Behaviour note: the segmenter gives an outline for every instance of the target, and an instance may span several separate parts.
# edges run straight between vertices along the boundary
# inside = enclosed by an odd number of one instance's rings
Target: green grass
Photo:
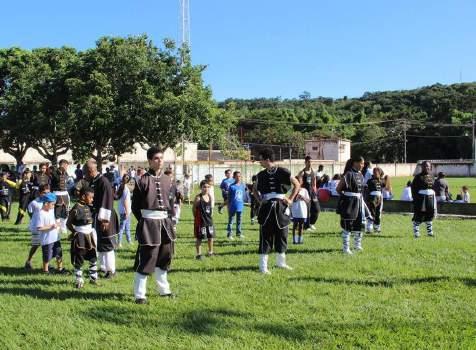
[[[445,179],[447,179],[449,184],[450,193],[453,195],[453,199],[456,199],[456,195],[461,192],[461,188],[464,184],[469,187],[470,198],[472,203],[476,203],[476,178],[472,177],[449,177]],[[407,181],[411,181],[414,177],[391,177],[391,182],[393,190],[394,199],[399,199],[403,189],[406,185]]]
[[[101,281],[100,286],[87,285],[81,290],[74,290],[72,276],[44,276],[39,272],[25,273],[22,268],[29,246],[29,235],[24,225],[1,224],[0,232],[0,349],[182,349],[348,349],[352,348],[401,349],[476,349],[476,249],[475,220],[438,219],[435,223],[436,240],[423,236],[417,242],[412,238],[410,216],[385,215],[383,219],[383,235],[364,237],[364,252],[351,256],[343,256],[340,251],[341,244],[337,216],[333,213],[322,213],[317,232],[305,234],[305,245],[290,246],[288,260],[294,271],[272,270],[272,276],[261,276],[257,271],[258,227],[249,225],[247,210],[244,228],[247,240],[230,242],[224,240],[225,215],[214,215],[219,236],[216,246],[217,256],[198,263],[194,258],[194,243],[191,237],[192,223],[190,208],[185,208],[179,230],[177,253],[169,279],[178,298],[170,300],[156,296],[152,277],[148,284],[149,305],[134,305],[132,296],[133,264],[135,245],[117,251],[118,277],[112,281]],[[37,253],[33,264],[39,269],[42,257]],[[63,246],[67,252],[68,242],[63,240]],[[69,261],[69,251],[64,256]]]

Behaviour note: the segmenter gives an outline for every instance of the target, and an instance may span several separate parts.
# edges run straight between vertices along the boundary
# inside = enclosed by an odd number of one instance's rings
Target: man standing
[[[68,216],[70,202],[70,198],[67,189],[68,176],[67,169],[69,164],[67,160],[63,159],[59,161],[59,167],[53,170],[51,178],[51,191],[56,195],[57,199],[55,206],[55,218],[60,221],[60,227],[59,229],[61,233],[67,233],[66,223]]]
[[[234,183],[228,187],[227,194],[227,198],[223,205],[228,205],[228,210],[229,216],[227,228],[227,238],[233,241],[232,230],[233,221],[236,214],[236,234],[238,238],[244,238],[244,235],[242,235],[241,225],[242,217],[242,213],[244,206],[244,198],[246,190],[245,186],[241,180],[241,172],[236,170],[233,174],[233,179]]]
[[[138,245],[134,267],[135,272],[134,289],[135,303],[146,304],[146,287],[148,274],[155,273],[157,288],[160,296],[173,296],[167,277],[167,272],[171,263],[173,252],[173,243],[176,238],[173,221],[174,213],[175,190],[172,178],[162,173],[164,153],[161,149],[155,146],[146,151],[149,164],[149,171],[138,180],[134,189],[132,200],[132,211],[138,222],[136,233]]]
[[[304,230],[316,230],[316,227],[314,225],[317,221],[320,211],[320,207],[317,196],[317,180],[323,176],[323,166],[319,164],[319,170],[318,174],[322,174],[319,176],[317,175],[311,165],[311,157],[306,155],[305,160],[305,168],[299,172],[298,177],[302,177],[303,181],[303,186],[308,192],[311,200],[308,205],[308,218],[304,224]]]
[[[445,173],[441,172],[439,172],[436,180],[434,183],[434,189],[437,202],[444,202],[450,200],[449,195],[449,186],[447,180],[444,178],[446,177]]]
[[[48,168],[46,163],[40,163],[39,166],[39,172],[34,174],[33,182],[33,186],[32,188],[34,193],[32,194],[32,198],[38,198],[39,188],[42,185],[50,185],[51,183],[51,179],[49,175],[48,174]]]
[[[260,163],[265,169],[258,173],[257,180],[253,193],[256,199],[261,202],[258,214],[258,221],[260,225],[259,260],[259,269],[261,273],[269,274],[268,265],[268,255],[274,246],[277,253],[277,267],[291,270],[292,268],[286,264],[286,259],[285,255],[287,247],[288,226],[290,222],[290,211],[289,207],[292,203],[300,188],[299,182],[293,177],[288,169],[274,166],[274,155],[272,149],[265,149],[259,153]],[[293,190],[289,198],[285,196],[293,184]]]
[[[223,204],[218,207],[218,211],[221,215],[223,207],[227,204],[226,203],[228,198],[228,192],[229,188],[235,181],[232,175],[231,169],[227,169],[226,171],[225,169],[225,177],[222,181],[220,185],[221,193],[222,191]]]
[[[428,236],[432,237],[434,236],[432,222],[435,216],[437,207],[435,192],[433,189],[434,185],[433,175],[431,173],[431,163],[427,161],[424,161],[421,166],[421,172],[415,176],[411,185],[414,211],[413,224],[414,237],[419,238],[420,236],[419,227],[422,222],[426,222],[427,232]]]
[[[104,278],[113,278],[116,273],[115,254],[114,250],[117,244],[117,236],[119,229],[117,214],[114,209],[114,197],[111,185],[107,179],[98,172],[96,160],[90,159],[85,166],[84,172],[86,180],[89,182],[89,186],[94,190],[93,210],[93,219],[94,225],[97,235],[97,251],[101,269],[105,274]]]

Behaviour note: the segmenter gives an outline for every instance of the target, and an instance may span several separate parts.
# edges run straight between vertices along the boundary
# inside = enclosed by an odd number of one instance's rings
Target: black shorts
[[[56,242],[41,246],[42,249],[43,261],[45,263],[49,262],[53,257],[57,258],[62,258],[62,250],[61,243],[58,239]]]
[[[215,231],[213,226],[198,226],[195,231],[195,238],[199,240],[207,239],[211,239],[215,238]]]

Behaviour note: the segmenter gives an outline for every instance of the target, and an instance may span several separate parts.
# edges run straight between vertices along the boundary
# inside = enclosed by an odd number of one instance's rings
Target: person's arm
[[[192,213],[195,218],[195,216],[196,210],[198,206],[200,199],[199,195],[197,195],[194,200],[192,206]]]
[[[133,192],[131,204],[131,209],[138,222],[142,218],[141,211],[141,204],[142,194],[140,188],[140,181],[136,181],[135,184]]]
[[[343,194],[341,193],[345,191],[344,190],[346,185],[347,180],[346,178],[346,174],[344,174],[340,180],[337,186],[336,187],[336,192],[339,194]]]
[[[45,224],[43,218],[42,220],[41,215],[37,226],[37,231],[44,232],[46,232],[54,229],[58,227],[58,225],[55,221],[53,224]]]
[[[127,187],[125,187],[123,195],[125,197],[124,200],[124,209],[126,218],[128,218],[130,215],[129,208],[131,200],[130,193],[130,192]]]
[[[285,201],[290,205],[293,203],[294,199],[297,195],[298,194],[301,187],[298,180],[296,178],[292,177],[290,178],[293,189],[291,195],[290,194],[289,198],[285,198]]]
[[[73,209],[68,216],[67,223],[66,221],[66,226],[73,234],[75,231],[72,222],[73,218],[77,215],[77,213],[76,209],[73,208]]]

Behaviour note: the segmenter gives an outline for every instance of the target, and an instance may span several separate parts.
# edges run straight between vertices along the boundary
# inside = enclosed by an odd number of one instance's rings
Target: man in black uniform
[[[135,272],[134,293],[136,303],[141,304],[146,303],[146,287],[148,275],[155,272],[157,288],[160,296],[173,296],[167,277],[167,272],[171,263],[173,252],[173,243],[176,238],[173,219],[175,215],[174,206],[176,189],[172,179],[161,171],[164,163],[162,150],[157,147],[152,147],[146,152],[149,164],[149,170],[137,180],[132,197],[132,211],[138,222],[136,230],[138,245],[134,267]]]
[[[56,195],[57,199],[55,206],[55,218],[60,220],[60,231],[66,233],[66,223],[68,216],[70,201],[69,192],[68,194],[67,187],[68,176],[67,169],[69,164],[67,160],[63,159],[59,161],[59,167],[53,170],[51,178],[51,191]]]
[[[46,163],[40,163],[39,166],[39,172],[34,174],[32,182],[33,182],[33,188],[32,186],[33,191],[32,196],[33,199],[38,197],[39,195],[39,187],[42,185],[47,185],[45,184],[51,185],[51,178],[48,174],[48,168]]]
[[[15,225],[21,224],[22,220],[26,213],[29,203],[35,198],[32,198],[32,189],[33,185],[32,180],[32,174],[30,170],[26,168],[22,176],[21,182],[17,186],[19,189],[19,207],[16,221]]]
[[[421,172],[415,176],[412,182],[411,187],[414,208],[413,225],[414,237],[419,238],[420,236],[419,227],[422,222],[426,222],[428,236],[432,237],[434,236],[432,222],[436,214],[437,208],[435,192],[433,191],[434,183],[433,175],[431,173],[431,163],[427,161],[424,161],[421,166]]]
[[[257,180],[253,192],[256,199],[260,202],[260,206],[258,214],[258,223],[260,224],[259,263],[259,271],[265,274],[269,274],[268,265],[268,255],[274,246],[277,255],[277,267],[287,269],[293,269],[286,264],[286,258],[288,227],[290,220],[290,207],[300,188],[299,182],[293,177],[288,169],[274,166],[274,155],[272,149],[266,149],[260,152],[260,163],[265,169],[257,174]],[[293,190],[289,198],[285,196],[293,184]]]
[[[97,251],[101,270],[106,273],[104,277],[107,279],[115,276],[116,272],[115,254],[114,250],[117,244],[117,237],[119,229],[118,217],[114,209],[114,197],[111,185],[107,179],[97,171],[97,162],[91,158],[86,164],[83,172],[90,187],[94,190],[93,211],[93,224],[97,234]]]
[[[320,207],[319,202],[317,196],[317,182],[318,178],[311,164],[311,157],[306,155],[305,160],[305,168],[299,172],[298,177],[302,177],[303,181],[303,186],[308,192],[311,200],[308,205],[308,218],[304,224],[304,230],[316,230],[315,224],[319,216],[320,211]],[[319,168],[322,173],[323,167],[324,166],[320,165]]]

